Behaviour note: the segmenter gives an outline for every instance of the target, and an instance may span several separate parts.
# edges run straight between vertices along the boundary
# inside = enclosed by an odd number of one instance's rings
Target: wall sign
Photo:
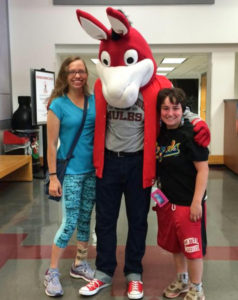
[[[95,0],[53,0],[53,4],[56,5],[174,5],[187,4],[214,4],[216,0],[145,0]]]
[[[41,125],[46,124],[47,120],[47,110],[48,98],[49,98],[54,87],[55,81],[55,73],[53,72],[47,71],[43,69],[39,70],[34,69],[30,72],[31,76],[31,80],[32,108],[32,121],[33,125]]]

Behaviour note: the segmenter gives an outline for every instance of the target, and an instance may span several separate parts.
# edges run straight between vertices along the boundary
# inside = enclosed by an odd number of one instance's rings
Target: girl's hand
[[[50,177],[49,192],[50,195],[56,197],[61,197],[62,195],[62,189],[61,184],[56,175]]]
[[[190,219],[192,222],[196,222],[201,219],[202,215],[202,205],[200,203],[192,202],[191,206],[190,207]]]

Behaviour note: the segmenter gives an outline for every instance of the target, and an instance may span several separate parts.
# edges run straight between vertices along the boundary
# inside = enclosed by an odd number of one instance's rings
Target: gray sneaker
[[[59,279],[60,274],[59,274],[58,270],[54,269],[55,270],[48,269],[45,274],[44,284],[46,288],[45,287],[45,292],[47,296],[54,297],[58,297],[63,295],[63,293],[64,293],[60,282]]]
[[[94,278],[94,274],[95,272],[90,266],[87,261],[83,261],[80,265],[76,266],[75,266],[73,262],[70,273],[70,276],[74,278],[80,278],[84,279],[84,280],[89,282],[90,281]]]
[[[170,298],[175,298],[179,296],[179,295],[188,291],[189,289],[189,285],[178,280],[176,280],[170,284],[163,292],[165,297]]]
[[[192,287],[190,287],[188,292],[187,293],[184,298],[184,300],[205,300],[205,297],[204,293],[203,288],[199,291],[198,291]]]

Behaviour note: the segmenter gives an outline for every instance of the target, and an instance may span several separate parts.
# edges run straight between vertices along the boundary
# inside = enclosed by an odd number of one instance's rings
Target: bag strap
[[[82,121],[80,125],[79,129],[75,137],[71,146],[67,155],[66,160],[68,161],[72,158],[72,154],[77,143],[79,139],[83,129],[85,123],[87,112],[88,102],[88,98],[86,95],[85,99],[84,104],[83,116]]]

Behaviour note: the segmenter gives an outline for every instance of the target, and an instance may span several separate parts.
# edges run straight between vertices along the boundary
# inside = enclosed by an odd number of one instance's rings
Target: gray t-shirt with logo
[[[143,149],[144,139],[144,105],[143,98],[140,93],[139,96],[135,104],[131,107],[125,109],[117,108],[107,105],[107,119],[106,142],[106,149],[117,152],[123,151],[124,152],[135,152]]]

